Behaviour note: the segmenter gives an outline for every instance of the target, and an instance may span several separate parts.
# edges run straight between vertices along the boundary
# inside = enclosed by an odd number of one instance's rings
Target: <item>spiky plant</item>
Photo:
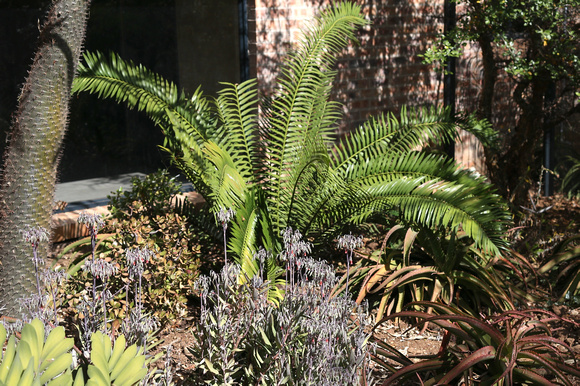
[[[52,4],[45,22],[40,29],[40,43],[27,79],[22,89],[17,110],[14,115],[9,144],[5,153],[0,186],[0,307],[6,307],[6,314],[17,315],[19,299],[30,295],[34,289],[34,268],[30,255],[30,248],[20,235],[21,229],[40,227],[49,229],[53,205],[57,166],[60,155],[62,142],[68,122],[68,107],[72,83],[80,56],[83,43],[90,0],[55,0]],[[41,244],[41,250],[46,251],[47,241]]]
[[[277,87],[268,101],[260,101],[255,80],[226,85],[213,104],[198,91],[190,98],[179,94],[176,86],[142,67],[125,62],[115,55],[108,58],[98,53],[86,55],[74,88],[75,92],[88,91],[104,98],[111,98],[145,111],[163,130],[166,136],[165,148],[209,204],[210,211],[216,213],[225,208],[232,208],[236,214],[231,224],[229,247],[235,254],[244,272],[251,275],[258,269],[253,257],[259,244],[274,252],[281,250],[281,232],[288,227],[299,230],[307,238],[336,229],[342,224],[358,224],[368,221],[373,215],[389,211],[402,221],[430,226],[445,226],[453,230],[462,229],[483,249],[496,253],[505,245],[502,237],[509,215],[500,199],[486,183],[442,156],[419,150],[430,143],[453,139],[456,127],[444,109],[402,109],[400,120],[386,114],[370,120],[343,139],[336,141],[336,122],[341,117],[339,104],[330,100],[335,58],[354,37],[355,29],[366,24],[359,7],[348,3],[341,3],[324,11],[304,33],[294,51],[282,65]]]

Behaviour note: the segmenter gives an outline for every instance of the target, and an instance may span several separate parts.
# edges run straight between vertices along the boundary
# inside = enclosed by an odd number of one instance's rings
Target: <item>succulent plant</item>
[[[65,331],[63,327],[56,327],[46,335],[46,327],[40,320],[36,319],[29,323],[24,325],[19,340],[13,333],[7,341],[0,365],[0,385],[17,385],[21,386],[44,385],[79,385],[106,386],[110,385],[123,386],[133,385],[145,378],[147,371],[144,365],[146,360],[145,356],[135,344],[126,348],[126,341],[123,335],[118,336],[113,346],[109,337],[99,332],[92,334],[92,349],[90,355],[91,362],[88,366],[87,371],[88,377],[86,381],[83,370],[80,366],[74,363],[72,351],[74,345],[73,338],[65,338]],[[0,324],[0,342],[4,343],[8,334],[4,325]]]

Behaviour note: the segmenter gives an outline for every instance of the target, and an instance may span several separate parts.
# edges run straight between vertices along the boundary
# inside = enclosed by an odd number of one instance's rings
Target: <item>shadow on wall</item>
[[[358,32],[359,46],[350,46],[338,61],[338,75],[335,83],[334,99],[343,104],[345,115],[339,129],[342,135],[371,116],[386,111],[398,112],[402,105],[419,105],[434,104],[442,98],[441,83],[431,66],[423,64],[419,55],[425,51],[429,43],[442,28],[442,3],[430,4],[423,1],[369,1],[359,2],[364,13],[371,22],[370,26]],[[315,0],[292,1],[264,0],[256,1],[255,22],[256,43],[251,49],[254,53],[260,89],[267,94],[272,89],[280,60],[291,48],[302,25],[317,14],[320,7],[327,5],[329,1]]]

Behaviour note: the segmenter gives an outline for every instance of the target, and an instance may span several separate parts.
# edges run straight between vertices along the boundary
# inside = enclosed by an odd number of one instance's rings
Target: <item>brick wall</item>
[[[333,98],[344,105],[344,117],[339,128],[341,135],[349,131],[372,115],[387,111],[397,113],[402,105],[419,106],[441,104],[443,96],[443,85],[440,77],[431,66],[423,64],[420,56],[443,27],[443,0],[432,1],[424,0],[359,0],[362,10],[371,22],[370,26],[358,32],[359,45],[349,47],[338,60],[338,74],[335,84]],[[291,48],[297,37],[301,27],[315,15],[320,7],[329,2],[321,0],[249,0],[250,60],[251,76],[257,77],[261,91],[267,94],[273,87],[280,58]],[[458,60],[457,73],[457,109],[473,111],[478,99],[481,75],[479,55],[476,48],[469,47],[464,56]],[[461,141],[456,144],[456,159],[466,167],[472,167],[481,172],[485,171],[483,150],[477,140],[467,133],[460,133]],[[509,92],[509,86],[500,89]]]

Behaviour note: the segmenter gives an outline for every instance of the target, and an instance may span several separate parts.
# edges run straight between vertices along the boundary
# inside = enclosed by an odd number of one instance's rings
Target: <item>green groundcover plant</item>
[[[304,30],[298,44],[281,66],[277,85],[271,98],[260,100],[255,79],[236,84],[226,84],[215,100],[204,96],[200,90],[189,96],[179,92],[176,86],[149,70],[124,61],[115,54],[88,53],[74,84],[74,92],[90,92],[144,111],[163,131],[166,137],[164,146],[173,160],[206,200],[211,214],[232,208],[231,236],[227,245],[245,274],[251,277],[258,272],[258,263],[253,259],[260,246],[276,255],[282,248],[281,232],[288,227],[299,230],[308,240],[335,234],[346,226],[364,223],[378,213],[390,212],[394,221],[446,227],[454,231],[461,229],[474,240],[477,247],[496,254],[507,245],[503,238],[510,216],[500,198],[485,181],[437,153],[423,150],[430,143],[441,143],[454,138],[456,125],[445,109],[403,109],[399,118],[388,113],[372,118],[341,140],[336,137],[337,120],[341,117],[339,104],[330,100],[335,58],[350,41],[355,41],[355,29],[367,24],[359,6],[344,2],[324,10],[316,20]],[[279,273],[275,264],[268,264],[271,280]],[[462,123],[468,128],[480,125],[474,120],[466,120]]]

